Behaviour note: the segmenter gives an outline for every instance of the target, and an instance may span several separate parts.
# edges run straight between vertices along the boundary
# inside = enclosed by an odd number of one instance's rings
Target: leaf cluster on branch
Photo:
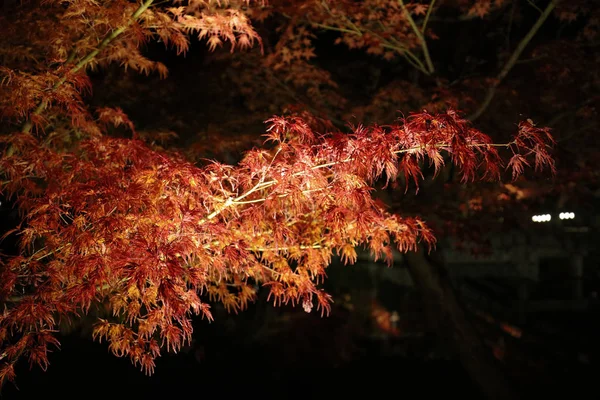
[[[332,257],[338,254],[345,263],[355,263],[357,246],[366,246],[375,257],[391,262],[393,245],[401,252],[415,250],[420,241],[432,246],[436,240],[419,217],[393,215],[370,195],[379,180],[388,182],[400,175],[417,186],[429,164],[437,171],[448,161],[458,165],[463,181],[500,178],[503,161],[498,149],[508,149],[514,178],[528,165],[554,167],[548,151],[552,141],[548,129],[536,127],[531,121],[522,122],[514,140],[498,145],[452,109],[442,113],[417,112],[388,126],[355,126],[351,133],[315,128],[316,119],[293,116],[269,118],[265,148],[249,151],[238,165],[211,163],[198,167],[177,154],[151,149],[138,139],[134,125],[120,109],[103,107],[93,114],[84,101],[90,83],[85,71],[114,63],[145,73],[154,70],[165,76],[164,65],[146,58],[139,48],[148,40],[158,40],[184,54],[192,32],[214,49],[225,41],[240,49],[262,42],[247,16],[253,3],[245,1],[178,1],[165,3],[75,0],[31,2],[0,20],[1,56],[0,115],[21,130],[12,128],[0,140],[1,193],[13,198],[22,215],[22,223],[11,233],[19,237],[19,255],[0,258],[0,301],[5,305],[0,321],[0,381],[13,380],[15,363],[22,357],[46,369],[49,347],[58,345],[55,335],[60,319],[76,318],[97,304],[111,308],[114,316],[98,321],[93,336],[107,341],[114,355],[125,356],[151,374],[162,348],[175,352],[191,340],[193,314],[211,319],[210,304],[218,301],[233,313],[245,308],[261,286],[267,289],[274,304],[300,305],[309,313],[315,306],[322,315],[329,312],[331,297],[319,287]],[[399,5],[373,15],[398,18],[389,22],[394,31],[386,40],[406,36],[408,50],[424,42],[408,12],[422,14],[428,8]],[[305,61],[313,56],[306,40],[311,34],[294,25],[288,33],[291,52],[267,58],[274,71],[293,61]],[[133,132],[133,140],[106,135],[108,126],[121,126]],[[362,23],[376,24],[375,16],[355,14],[351,17]],[[312,72],[293,78],[309,85]],[[330,18],[342,16],[322,2]],[[319,96],[318,84],[308,91]],[[424,68],[432,73],[430,59]]]
[[[195,34],[199,40],[205,40],[212,50],[228,41],[232,50],[249,48],[261,40],[250,24],[250,20],[242,10],[250,1],[173,1],[173,7],[153,6],[153,0],[146,0],[139,4],[124,0],[101,2],[83,0],[66,2],[57,0],[40,2],[34,1],[8,15],[0,17],[0,31],[3,41],[0,51],[0,83],[0,117],[15,121],[26,121],[22,131],[29,131],[34,126],[42,130],[51,120],[51,114],[70,118],[75,128],[90,129],[89,116],[81,98],[82,89],[90,85],[85,71],[114,64],[146,74],[156,71],[164,78],[167,74],[166,66],[143,55],[141,48],[151,40],[162,42],[165,46],[175,48],[178,54],[185,53],[189,47],[189,34]]]
[[[35,362],[46,365],[46,352],[56,326],[56,316],[69,316],[87,312],[92,303],[108,303],[115,314],[114,321],[101,321],[94,333],[107,338],[115,355],[126,355],[151,373],[160,346],[176,351],[191,338],[191,315],[200,314],[211,319],[208,302],[200,299],[203,294],[234,312],[244,308],[254,297],[257,285],[267,286],[274,304],[301,304],[308,313],[315,304],[322,314],[329,311],[329,296],[317,287],[333,254],[339,254],[344,262],[354,263],[357,257],[355,246],[366,245],[375,256],[391,262],[393,243],[402,252],[414,250],[420,240],[432,245],[435,240],[420,218],[393,215],[371,197],[372,186],[379,178],[394,179],[401,173],[418,184],[425,159],[438,170],[444,162],[443,153],[448,153],[466,182],[481,176],[498,179],[501,163],[495,143],[451,110],[444,114],[418,113],[391,127],[356,127],[352,134],[314,132],[301,117],[273,117],[266,136],[275,146],[270,149],[249,151],[237,167],[215,163],[199,168],[181,159],[152,151],[139,141],[102,136],[81,142],[75,153],[58,152],[46,147],[28,132],[2,138],[13,147],[14,155],[2,157],[0,168],[8,179],[2,190],[17,197],[17,203],[26,218],[19,228],[21,255],[3,261],[1,295],[7,305],[0,323],[7,369],[24,352]],[[515,150],[510,163],[516,176],[521,173],[523,163],[534,162],[537,168],[552,162],[547,153],[548,132],[525,122],[513,142],[501,145]]]

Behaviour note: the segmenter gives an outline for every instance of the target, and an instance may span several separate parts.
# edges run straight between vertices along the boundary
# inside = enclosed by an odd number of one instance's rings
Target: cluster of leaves
[[[387,123],[392,121],[399,109],[441,111],[449,104],[453,107],[475,112],[468,118],[476,119],[483,115],[482,124],[490,129],[505,128],[514,121],[513,115],[527,115],[552,125],[567,149],[560,179],[554,182],[554,188],[565,187],[560,181],[567,179],[572,186],[579,175],[580,166],[565,172],[564,166],[574,160],[592,159],[595,145],[592,133],[597,127],[596,118],[598,82],[598,52],[594,51],[598,23],[597,8],[590,0],[509,2],[504,0],[401,1],[327,1],[271,2],[269,7],[260,10],[262,21],[268,13],[268,27],[275,26],[282,32],[280,36],[269,36],[273,44],[265,42],[267,59],[287,62],[263,63],[252,61],[254,67],[232,70],[233,80],[241,86],[248,104],[285,107],[290,102],[303,103],[307,109],[314,109],[333,120]],[[445,189],[445,201],[423,208],[423,200],[418,201],[419,214],[428,211],[445,220],[439,224],[450,228],[443,231],[470,235],[469,240],[481,238],[474,225],[490,220],[499,221],[508,206],[523,207],[501,184],[486,188],[485,204],[474,219],[471,205],[482,193],[468,193],[472,187],[457,186]],[[286,76],[298,63],[309,64],[312,77],[321,96],[306,95],[306,88],[293,83],[294,75]],[[323,49],[348,56],[339,62],[326,65]],[[369,93],[364,89],[373,69],[376,82]],[[326,40],[350,48],[348,52],[323,44]],[[302,37],[288,37],[286,32],[302,28]],[[406,197],[398,196],[399,209],[407,210]],[[358,49],[375,57],[349,58],[359,53]],[[257,70],[267,78],[252,79]],[[309,47],[317,56],[305,57]],[[339,101],[322,101],[335,98],[334,93],[339,93]],[[522,180],[517,186],[533,185]],[[428,52],[432,61],[431,68],[427,61]],[[459,212],[459,208],[468,209],[468,213]],[[280,82],[273,82],[273,77],[280,77]],[[435,193],[427,192],[437,198],[441,193]],[[485,36],[485,41],[479,40],[478,35]],[[485,49],[476,50],[485,42]],[[357,95],[357,86],[364,91]]]
[[[405,4],[401,1],[376,0],[363,2],[344,1],[340,2],[306,0],[290,3],[286,1],[271,1],[266,7],[249,9],[249,16],[255,20],[263,22],[268,29],[274,26],[278,34],[275,42],[265,41],[266,58],[242,56],[234,65],[235,70],[230,71],[229,79],[233,81],[245,97],[247,106],[254,110],[279,105],[279,109],[295,105],[301,105],[315,114],[322,115],[334,120],[344,113],[347,100],[328,70],[319,65],[316,55],[315,43],[322,32],[332,32],[338,36],[335,40],[336,44],[344,44],[351,49],[365,50],[367,54],[380,56],[389,61],[401,55],[410,65],[427,74],[432,73],[434,69],[427,51],[424,61],[417,54],[423,43],[427,21],[418,29],[411,15],[429,18],[427,5],[416,3]],[[258,73],[262,79],[255,79]]]
[[[141,47],[151,40],[162,42],[165,46],[175,48],[178,54],[185,53],[189,47],[189,34],[195,34],[213,49],[227,41],[234,48],[246,49],[261,41],[243,10],[249,5],[249,1],[175,1],[171,4],[151,7],[154,0],[147,0],[141,3],[119,0],[100,2],[86,0],[70,1],[53,0],[49,1],[32,1],[0,16],[0,34],[2,38],[0,49],[0,82],[0,117],[20,121],[28,121],[25,131],[31,129],[31,124],[42,130],[57,116],[70,119],[72,126],[84,131],[96,131],[81,97],[84,89],[89,89],[89,80],[85,72],[116,63],[126,68],[147,74],[155,71],[165,78],[168,70],[164,64],[148,59],[142,52]],[[102,51],[109,46],[111,51]]]
[[[274,144],[273,149],[250,151],[237,167],[212,163],[200,169],[181,159],[149,150],[141,141],[101,136],[80,142],[76,152],[56,152],[27,132],[2,138],[14,152],[1,158],[0,168],[9,179],[2,190],[17,197],[17,204],[26,217],[19,228],[21,255],[3,260],[1,296],[7,306],[0,322],[4,358],[3,377],[12,378],[14,362],[25,353],[33,364],[47,365],[47,345],[55,342],[51,333],[56,329],[56,319],[86,312],[93,302],[105,302],[111,306],[116,318],[100,322],[95,330],[96,337],[107,338],[115,355],[126,355],[148,373],[152,371],[161,346],[177,351],[190,338],[192,313],[211,318],[208,303],[199,298],[203,294],[234,312],[245,307],[254,297],[257,284],[268,287],[274,304],[301,304],[308,313],[315,303],[322,314],[329,310],[329,296],[317,287],[333,254],[338,253],[346,263],[356,262],[356,245],[366,245],[374,255],[391,262],[393,242],[401,252],[415,249],[420,239],[432,245],[434,238],[419,218],[391,215],[369,195],[374,182],[383,176],[389,181],[401,173],[418,183],[423,160],[428,158],[437,170],[444,163],[442,153],[446,151],[468,181],[479,175],[497,178],[501,161],[491,140],[451,110],[444,114],[418,113],[391,127],[356,127],[353,134],[317,134],[301,117],[272,118],[266,139]],[[548,132],[526,125],[510,145],[517,151],[511,162],[515,173],[520,173],[520,165],[533,155],[538,165],[550,162],[545,144]]]

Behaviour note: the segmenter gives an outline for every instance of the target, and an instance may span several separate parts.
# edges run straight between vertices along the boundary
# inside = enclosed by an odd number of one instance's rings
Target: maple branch
[[[39,261],[58,252],[68,245],[71,245],[68,243],[55,249],[51,251],[50,251],[43,255],[35,259],[35,261]],[[38,250],[32,257],[39,253],[41,251],[47,249],[45,248]]]
[[[324,247],[319,244],[315,244],[313,245],[301,245],[297,246],[279,247],[249,247],[248,250],[260,252],[271,251],[286,251],[300,249],[320,249]]]
[[[257,199],[242,201],[245,198],[259,190],[266,189],[278,183],[277,180],[264,181],[264,175],[252,188],[236,197],[228,197],[223,204],[219,206],[212,212],[198,222],[198,225],[201,225],[221,214],[226,209],[232,206],[258,203],[266,201],[266,197]],[[426,146],[421,145],[394,151],[393,154],[399,154],[423,150],[429,147],[439,148],[444,149],[452,146],[448,143],[440,143]],[[350,157],[343,160],[330,162],[317,165],[310,168],[312,171],[316,170],[326,168],[344,163],[353,161],[355,158]],[[514,139],[513,141],[505,143],[479,143],[469,144],[468,147],[509,147],[515,143]],[[309,189],[301,192],[306,193],[323,190],[323,187],[318,189]],[[289,177],[297,177],[305,172],[296,172]],[[287,197],[283,194],[278,197]]]
[[[411,65],[419,70],[425,74],[429,74],[428,70],[419,58],[405,46],[394,38],[390,36],[390,39],[396,44],[390,44],[389,40],[386,39],[374,32],[369,29],[369,33],[377,38],[382,41],[381,46],[395,51],[401,54]]]
[[[429,5],[425,18],[422,24],[421,31],[424,33],[431,14],[436,1],[437,0],[432,0],[430,4]]]
[[[390,49],[396,51],[402,55],[412,66],[426,74],[428,73],[424,65],[418,57],[413,53],[402,43],[395,39],[393,35],[390,35],[389,40],[379,35],[372,31],[369,31],[369,33],[375,36],[382,41],[382,47]],[[380,22],[382,21],[376,21],[384,33],[388,29]],[[394,44],[389,43],[391,40]]]
[[[260,264],[261,267],[275,274],[281,275],[281,272],[279,272],[271,268],[264,265],[265,264]]]
[[[324,24],[315,22],[311,22],[312,25],[328,30],[346,33],[354,34],[358,36],[362,36],[363,35],[361,31],[357,31],[340,27],[337,27]]]
[[[535,4],[532,0],[527,0],[528,3],[535,9],[539,12],[542,13],[542,10],[536,5]]]
[[[503,68],[495,79],[493,84],[489,88],[485,98],[478,109],[474,113],[467,117],[468,120],[473,121],[479,118],[485,111],[490,104],[495,94],[497,88],[502,81],[508,74],[517,61],[521,54],[555,7],[561,0],[551,0],[547,7],[530,30],[520,42]]]
[[[53,92],[66,82],[68,76],[77,72],[84,67],[115,39],[119,36],[148,9],[154,0],[145,0],[131,16],[125,25],[109,33],[96,48],[89,53],[66,73],[54,84],[49,92]],[[31,117],[39,115],[48,107],[48,100],[42,100],[31,114],[29,118],[23,125],[21,129],[21,133],[29,133],[33,127],[33,123]],[[74,52],[72,52],[73,57],[69,56],[68,60],[74,58]]]
[[[406,8],[404,4],[403,0],[398,0],[399,4],[406,15],[408,21],[420,42],[424,55],[428,70],[427,71],[427,75],[433,74],[435,71],[429,52],[428,48],[427,43],[423,35],[423,32],[417,26],[414,20]]]
[[[269,198],[267,197],[257,199],[244,201],[233,201],[234,206],[235,205],[242,205],[249,204],[258,203],[266,201]],[[312,193],[322,191],[329,188],[330,187],[323,187],[321,188],[302,190],[301,193],[304,194]],[[281,194],[277,196],[280,198],[287,197],[287,194]],[[267,185],[269,186],[264,186],[264,188],[271,186],[272,185]],[[329,179],[332,176],[328,176]],[[248,192],[246,195],[249,194]]]
[[[373,31],[368,29],[368,33],[378,38],[381,42],[381,46],[388,49],[393,50],[399,53],[414,67],[427,75],[430,74],[428,70],[418,57],[413,54],[408,48],[392,38],[390,38],[395,44],[391,43],[388,39],[382,37]],[[309,22],[314,26],[327,30],[335,31],[344,33],[353,34],[362,37],[363,35],[363,31],[347,18],[345,18],[351,29],[333,26],[316,22]],[[331,13],[331,12],[327,9]]]

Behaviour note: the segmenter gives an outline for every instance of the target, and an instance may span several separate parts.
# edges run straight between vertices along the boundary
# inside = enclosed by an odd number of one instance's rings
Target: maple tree
[[[21,357],[46,369],[49,346],[58,345],[54,333],[61,318],[76,318],[98,302],[113,310],[113,317],[100,320],[93,331],[96,338],[108,341],[113,354],[127,357],[149,374],[162,348],[177,352],[191,337],[191,317],[195,314],[211,319],[210,302],[220,302],[232,313],[244,309],[263,285],[275,304],[299,304],[309,313],[315,305],[322,315],[329,311],[330,296],[318,287],[334,254],[339,254],[345,263],[356,262],[356,247],[364,245],[377,257],[390,261],[393,244],[402,252],[415,250],[420,241],[432,246],[436,240],[420,218],[392,214],[370,195],[377,180],[389,181],[400,176],[418,186],[428,162],[436,173],[448,162],[457,165],[464,183],[480,178],[498,180],[505,163],[516,179],[528,166],[554,166],[548,151],[553,141],[548,129],[537,127],[530,119],[519,124],[517,136],[504,143],[495,143],[452,108],[437,112],[419,111],[388,125],[355,125],[349,134],[307,113],[269,118],[265,148],[249,151],[236,167],[213,162],[198,167],[178,153],[146,144],[133,123],[120,108],[89,109],[85,97],[91,86],[87,72],[115,64],[144,73],[168,74],[165,66],[144,56],[140,48],[146,41],[157,40],[185,54],[191,33],[204,40],[211,51],[228,42],[232,50],[263,46],[263,40],[249,22],[251,18],[261,21],[275,11],[293,22],[284,29],[275,51],[264,56],[265,64],[318,100],[317,108],[343,107],[344,100],[333,91],[323,92],[331,77],[308,62],[314,55],[306,22],[298,23],[297,12],[309,18],[309,26],[343,33],[338,41],[388,59],[399,55],[425,76],[436,71],[426,43],[426,28],[433,5],[397,2],[346,2],[343,7],[322,1],[287,4],[238,1],[197,1],[154,4],[150,0],[137,4],[126,1],[96,2],[81,0],[28,2],[5,14],[2,21],[2,76],[0,112],[6,124],[0,170],[4,178],[2,192],[15,198],[24,221],[11,235],[20,235],[19,255],[1,258],[1,296],[6,307],[0,322],[2,349],[2,380],[14,380],[14,365]],[[484,15],[487,2],[475,2],[468,14]],[[508,162],[503,163],[499,148],[508,150]],[[420,29],[415,22],[416,16],[423,18]]]
[[[592,44],[597,37],[598,16],[589,1],[567,2],[551,1],[541,4],[500,1],[474,1],[410,2],[377,0],[361,2],[308,1],[295,2],[269,2],[267,7],[252,11],[253,18],[264,23],[264,29],[278,28],[280,34],[275,41],[265,43],[265,57],[256,53],[240,54],[228,78],[237,83],[250,109],[272,108],[277,103],[281,108],[297,102],[310,111],[327,117],[341,126],[353,118],[381,123],[391,122],[397,115],[398,103],[413,109],[425,108],[431,111],[442,111],[450,104],[468,112],[469,120],[477,120],[488,109],[497,93],[507,94],[503,85],[512,71],[528,57],[527,53],[552,15],[562,21],[584,20],[578,40],[582,46]],[[440,43],[439,34],[450,34],[450,28],[443,23],[491,21],[501,18],[502,32],[492,31],[489,35],[508,37],[500,43],[490,39],[498,61],[497,70],[470,71],[477,66],[463,65],[464,71],[451,71],[453,59],[445,60],[450,43]],[[354,54],[363,51],[375,67],[353,72],[367,75],[360,79],[362,86],[340,87],[342,79],[356,81],[356,75],[343,76],[340,68],[319,64],[319,48],[325,40],[350,50]],[[540,59],[542,64],[560,64],[560,53],[548,51],[542,47],[528,56],[535,60]],[[572,66],[589,75],[593,69],[594,58],[590,57],[578,56],[579,67]],[[538,13],[529,26],[516,26],[523,20],[528,7]],[[472,38],[457,38],[457,51],[474,46]],[[355,99],[357,90],[363,92],[367,101]],[[557,98],[544,109],[557,108]],[[370,79],[377,90],[365,91],[371,86]],[[557,65],[539,68],[565,68]],[[554,40],[552,47],[562,42]],[[570,46],[565,39],[563,46]],[[520,36],[513,34],[518,29]]]

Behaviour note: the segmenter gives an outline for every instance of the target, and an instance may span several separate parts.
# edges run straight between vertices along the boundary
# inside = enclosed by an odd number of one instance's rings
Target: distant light
[[[532,217],[532,221],[537,222],[547,222],[551,220],[551,215],[549,214],[543,214],[541,215],[535,215]]]
[[[572,212],[562,212],[559,214],[559,218],[562,220],[567,219],[573,219],[575,218],[575,214]]]

